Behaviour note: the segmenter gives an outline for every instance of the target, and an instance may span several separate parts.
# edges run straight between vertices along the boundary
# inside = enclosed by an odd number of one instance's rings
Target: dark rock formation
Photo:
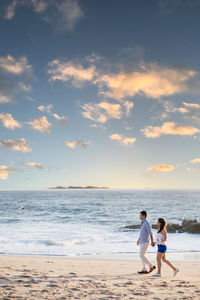
[[[89,186],[67,186],[69,187],[63,186],[54,186],[56,187],[51,187],[48,189],[109,189],[109,187],[105,187]]]
[[[167,224],[167,231],[171,233],[177,233],[175,232],[181,233],[185,232],[189,233],[198,234],[200,233],[200,221],[199,223],[197,219],[192,220],[188,220],[186,219],[182,221],[181,225],[172,223]],[[131,225],[123,227],[123,230],[127,231],[131,230],[135,230],[140,228],[140,224],[136,224],[138,225]],[[157,229],[157,225],[153,224],[152,227],[153,229]]]

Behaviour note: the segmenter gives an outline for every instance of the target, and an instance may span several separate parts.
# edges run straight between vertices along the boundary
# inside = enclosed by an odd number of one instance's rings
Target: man
[[[145,211],[141,211],[140,214],[141,225],[140,230],[140,235],[138,240],[137,243],[138,247],[140,244],[140,257],[142,261],[143,265],[143,267],[142,271],[137,272],[140,274],[146,274],[152,272],[156,267],[147,259],[145,255],[147,251],[149,244],[149,236],[151,240],[151,246],[153,247],[155,246],[155,242],[153,240],[153,235],[151,226],[149,222],[146,218],[147,218],[147,212]],[[148,265],[150,269],[147,272],[146,265]]]

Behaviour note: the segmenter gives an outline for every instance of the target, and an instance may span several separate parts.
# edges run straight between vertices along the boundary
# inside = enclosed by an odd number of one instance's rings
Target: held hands
[[[156,243],[153,241],[151,241],[151,246],[154,247]]]

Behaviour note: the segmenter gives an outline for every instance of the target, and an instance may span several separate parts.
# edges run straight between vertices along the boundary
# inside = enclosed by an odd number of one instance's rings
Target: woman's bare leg
[[[161,264],[162,266],[161,261],[163,254],[164,253],[157,252],[157,262],[158,270],[158,274],[161,274]]]
[[[166,263],[168,265],[174,270],[172,271],[176,271],[176,267],[173,266],[170,261],[166,259],[165,254],[164,252],[164,255],[162,257],[162,261]]]

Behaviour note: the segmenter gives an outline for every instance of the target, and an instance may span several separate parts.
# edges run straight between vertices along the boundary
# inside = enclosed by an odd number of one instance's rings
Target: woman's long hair
[[[166,226],[166,222],[163,218],[159,218],[158,220],[161,225],[158,231],[159,234]]]

